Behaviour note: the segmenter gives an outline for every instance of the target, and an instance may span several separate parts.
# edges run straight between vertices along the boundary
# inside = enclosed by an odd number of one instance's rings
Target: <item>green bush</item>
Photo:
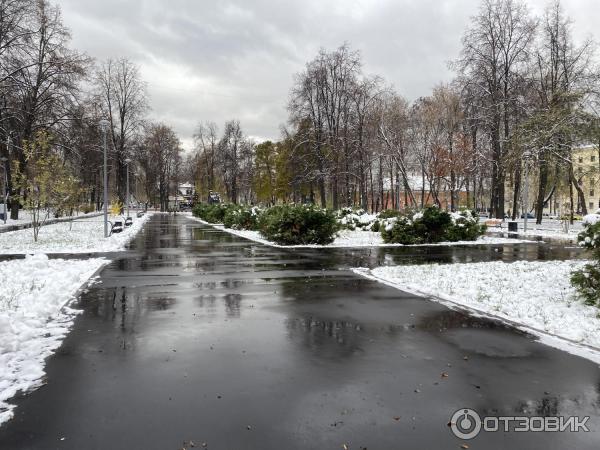
[[[485,233],[487,227],[483,224],[479,224],[479,219],[477,215],[468,210],[464,210],[456,213],[451,213],[452,223],[447,231],[447,240],[452,242],[461,241],[473,241]]]
[[[571,282],[587,305],[600,306],[600,214],[590,214],[583,219],[583,231],[579,234],[578,239],[579,245],[591,251],[591,255],[593,259],[592,263],[587,264],[581,269],[572,273]]]
[[[258,227],[261,234],[267,239],[282,245],[292,245],[315,244],[323,245],[331,243],[340,227],[333,212],[311,205],[293,205],[278,205],[267,209],[260,214],[258,221]]]
[[[226,214],[228,210],[237,206],[238,205],[226,204],[213,204],[199,203],[193,208],[192,213],[194,216],[199,218],[209,223],[223,223]]]
[[[339,210],[335,213],[341,228],[353,231],[359,229],[357,230],[367,231],[371,230],[375,222],[378,222],[379,218],[377,215],[367,213],[363,208],[354,208],[346,207]]]
[[[485,226],[479,225],[477,217],[467,210],[459,213],[449,213],[434,206],[425,208],[422,212],[407,212],[402,215],[384,219],[381,224],[380,229],[384,243],[397,243],[406,245],[425,244],[444,242],[455,242],[463,240],[475,240],[485,232]]]
[[[370,223],[370,231],[376,232],[380,232],[382,228],[383,223],[388,219],[402,217],[402,212],[392,209],[388,209],[382,211],[376,215],[377,218]]]
[[[425,236],[418,233],[413,221],[406,216],[399,217],[394,217],[381,221],[380,232],[385,243],[397,243],[405,245],[411,245],[425,243]]]
[[[236,205],[227,209],[224,215],[223,221],[224,227],[241,230],[258,230],[258,218],[261,210],[256,206]]]
[[[378,215],[380,219],[386,219],[403,216],[403,213],[400,211],[392,209],[388,209],[380,212]]]
[[[581,269],[573,272],[571,276],[571,282],[578,292],[581,297],[587,305],[596,306],[600,306],[600,263],[596,261],[586,265]]]

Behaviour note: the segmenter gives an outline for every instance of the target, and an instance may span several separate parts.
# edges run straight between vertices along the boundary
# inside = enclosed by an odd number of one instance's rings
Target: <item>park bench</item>
[[[501,219],[489,219],[485,221],[485,225],[488,227],[496,227],[501,228],[502,226],[503,220]]]
[[[111,229],[110,233],[111,235],[114,233],[119,233],[123,231],[123,222],[119,220],[112,223],[111,224]]]

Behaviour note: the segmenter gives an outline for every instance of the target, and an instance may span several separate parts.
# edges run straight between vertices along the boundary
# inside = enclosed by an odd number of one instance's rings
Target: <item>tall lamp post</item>
[[[108,225],[108,183],[107,160],[107,133],[109,125],[109,121],[103,118],[99,123],[102,132],[103,144],[103,202],[104,224],[104,237],[108,238],[109,234]]]
[[[7,170],[6,165],[7,159],[6,157],[2,157],[1,156],[0,161],[2,161],[4,174],[4,202],[3,221],[5,225],[7,221],[7,210],[8,188],[8,183]]]
[[[524,231],[526,234],[528,227],[528,211],[529,189],[529,161],[532,156],[531,151],[527,150],[523,153],[523,157],[525,165],[525,169],[524,176],[525,178],[523,198],[524,216]]]
[[[126,195],[127,213],[126,218],[130,218],[129,206],[130,202],[129,187],[129,164],[131,163],[131,159],[127,158],[126,160],[125,158],[126,168]]]

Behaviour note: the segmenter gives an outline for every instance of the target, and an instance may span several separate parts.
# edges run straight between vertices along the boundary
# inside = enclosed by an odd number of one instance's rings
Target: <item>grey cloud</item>
[[[366,73],[378,73],[410,100],[428,94],[437,83],[451,80],[452,74],[447,68],[447,62],[458,55],[462,33],[480,4],[478,0],[309,0],[299,1],[255,0],[226,1],[160,0],[60,0],[65,21],[73,33],[73,45],[97,58],[126,56],[139,64],[148,80],[154,118],[173,125],[184,141],[190,142],[196,122],[210,120],[221,124],[229,118],[239,118],[247,135],[278,139],[280,126],[287,118],[285,107],[293,77],[321,47],[334,48],[346,41],[363,53]],[[577,36],[594,34],[594,19],[600,11],[597,0],[570,0],[563,3],[567,11],[575,20]],[[543,10],[546,0],[530,0],[531,9],[537,14]]]

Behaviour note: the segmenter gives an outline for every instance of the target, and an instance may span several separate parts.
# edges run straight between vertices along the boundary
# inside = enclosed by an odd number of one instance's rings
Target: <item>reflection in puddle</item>
[[[285,324],[289,339],[299,343],[306,349],[310,350],[314,356],[325,359],[336,359],[348,357],[362,351],[360,344],[363,330],[360,324],[344,321],[334,321],[320,320],[313,317],[306,318],[286,319]]]
[[[416,326],[420,329],[438,332],[440,337],[466,353],[472,353],[497,358],[511,358],[526,357],[532,355],[530,335],[514,328],[499,321],[475,317],[456,311],[449,310],[422,317]]]
[[[232,318],[240,318],[240,304],[241,306],[242,295],[237,293],[229,293],[224,296],[225,308],[226,313],[227,317]]]

